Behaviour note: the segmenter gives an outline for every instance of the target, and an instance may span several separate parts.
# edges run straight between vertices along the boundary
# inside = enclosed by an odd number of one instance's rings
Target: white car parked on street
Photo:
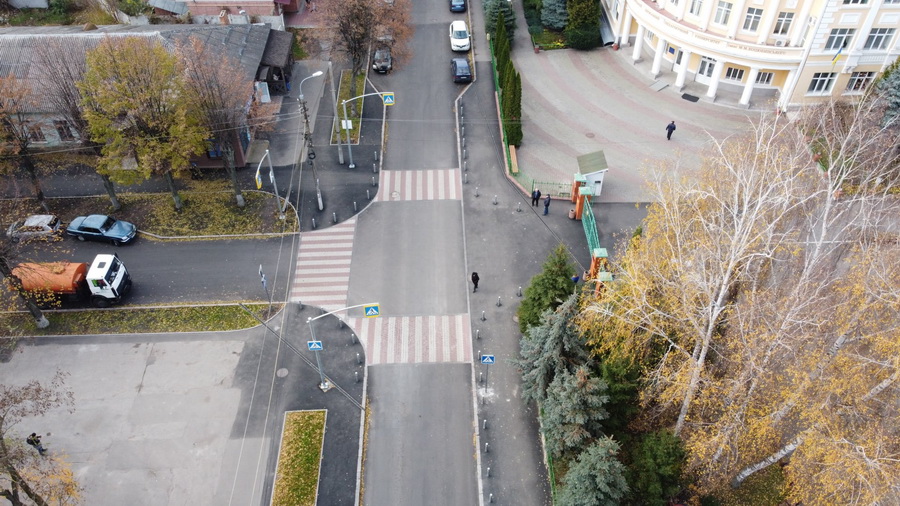
[[[466,21],[458,20],[451,23],[449,30],[449,33],[451,45],[451,49],[458,52],[469,51],[470,47],[470,35],[465,22]]]

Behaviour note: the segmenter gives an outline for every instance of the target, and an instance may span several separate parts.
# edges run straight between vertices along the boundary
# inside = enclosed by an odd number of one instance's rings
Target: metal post
[[[348,115],[346,106],[347,100],[342,101],[344,115],[344,119],[345,125],[341,125],[342,129],[346,131],[349,162],[348,168],[353,169],[355,168],[355,164],[353,161],[351,142],[350,135],[351,129],[349,128],[344,129],[344,126],[350,126],[345,124],[348,122]]]
[[[320,387],[323,391],[327,391],[330,387],[326,381],[318,351],[314,351],[316,359],[321,382]],[[311,340],[316,342],[314,331],[314,327],[312,324],[312,318],[308,318],[308,323],[311,335]]]
[[[262,269],[262,265],[260,264],[258,272],[259,272],[261,283],[266,293],[269,304],[268,308],[267,317],[271,316],[272,306],[272,297],[267,287],[267,280],[265,275]]]
[[[278,190],[270,155],[268,148],[265,152],[264,158],[268,158],[268,163],[270,170],[270,179],[273,185],[276,199],[276,204],[278,208],[279,212],[279,219],[284,220],[285,218],[284,211],[283,211]]]
[[[335,90],[334,79],[332,69],[332,62],[328,61],[328,67],[329,79],[333,101],[333,110],[334,118],[339,118],[337,106],[337,95]],[[342,143],[340,131],[339,127],[337,137],[339,160],[339,164],[343,165],[344,161]]]

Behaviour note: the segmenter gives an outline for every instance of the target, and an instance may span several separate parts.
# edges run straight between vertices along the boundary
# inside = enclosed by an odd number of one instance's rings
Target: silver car
[[[32,215],[23,220],[20,220],[12,224],[7,231],[7,235],[12,241],[16,242],[29,240],[37,238],[45,238],[59,234],[61,227],[61,223],[58,217],[54,215]]]

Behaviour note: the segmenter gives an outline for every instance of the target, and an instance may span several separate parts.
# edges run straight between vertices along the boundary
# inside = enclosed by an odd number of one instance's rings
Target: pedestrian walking
[[[33,433],[26,439],[26,443],[33,447],[38,451],[40,455],[45,455],[46,449],[42,445],[41,441],[41,436],[36,434],[37,433]]]
[[[539,204],[541,196],[542,195],[539,189],[535,189],[532,193],[532,206],[537,207]]]
[[[477,272],[473,272],[471,276],[471,279],[474,285],[473,293],[477,291],[478,285],[480,278]]]
[[[544,210],[543,215],[548,215],[551,199],[550,195],[547,195],[544,200]]]
[[[676,130],[676,127],[674,119],[671,123],[666,126],[667,136],[667,140],[671,140],[672,133]]]

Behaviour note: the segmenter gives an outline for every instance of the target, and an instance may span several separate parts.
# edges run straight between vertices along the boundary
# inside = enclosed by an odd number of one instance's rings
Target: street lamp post
[[[263,160],[260,160],[256,173],[257,188],[261,188],[260,170],[263,162],[267,157],[270,170],[269,173],[270,180],[273,185],[276,199],[276,203],[279,213],[279,219],[283,220],[285,219],[284,208],[286,205],[287,198],[285,201],[285,205],[283,208],[281,203],[273,168],[271,160],[271,156],[267,148],[263,157]]]
[[[348,151],[349,163],[348,168],[352,169],[356,168],[353,160],[350,135],[351,129],[349,123],[346,105],[348,101],[354,99],[343,100],[342,103],[344,115],[344,124],[342,125],[342,129],[346,126],[347,145]],[[353,98],[359,98],[358,96]]]
[[[316,156],[313,144],[312,134],[310,129],[308,111],[307,105],[303,95],[302,86],[305,81],[311,78],[317,77],[322,75],[323,71],[318,71],[300,81],[299,86],[299,96],[298,98],[304,122],[304,143],[308,146],[307,157],[312,168],[315,181],[318,207],[319,211],[324,210],[322,194],[319,183],[319,179],[314,160]]]

